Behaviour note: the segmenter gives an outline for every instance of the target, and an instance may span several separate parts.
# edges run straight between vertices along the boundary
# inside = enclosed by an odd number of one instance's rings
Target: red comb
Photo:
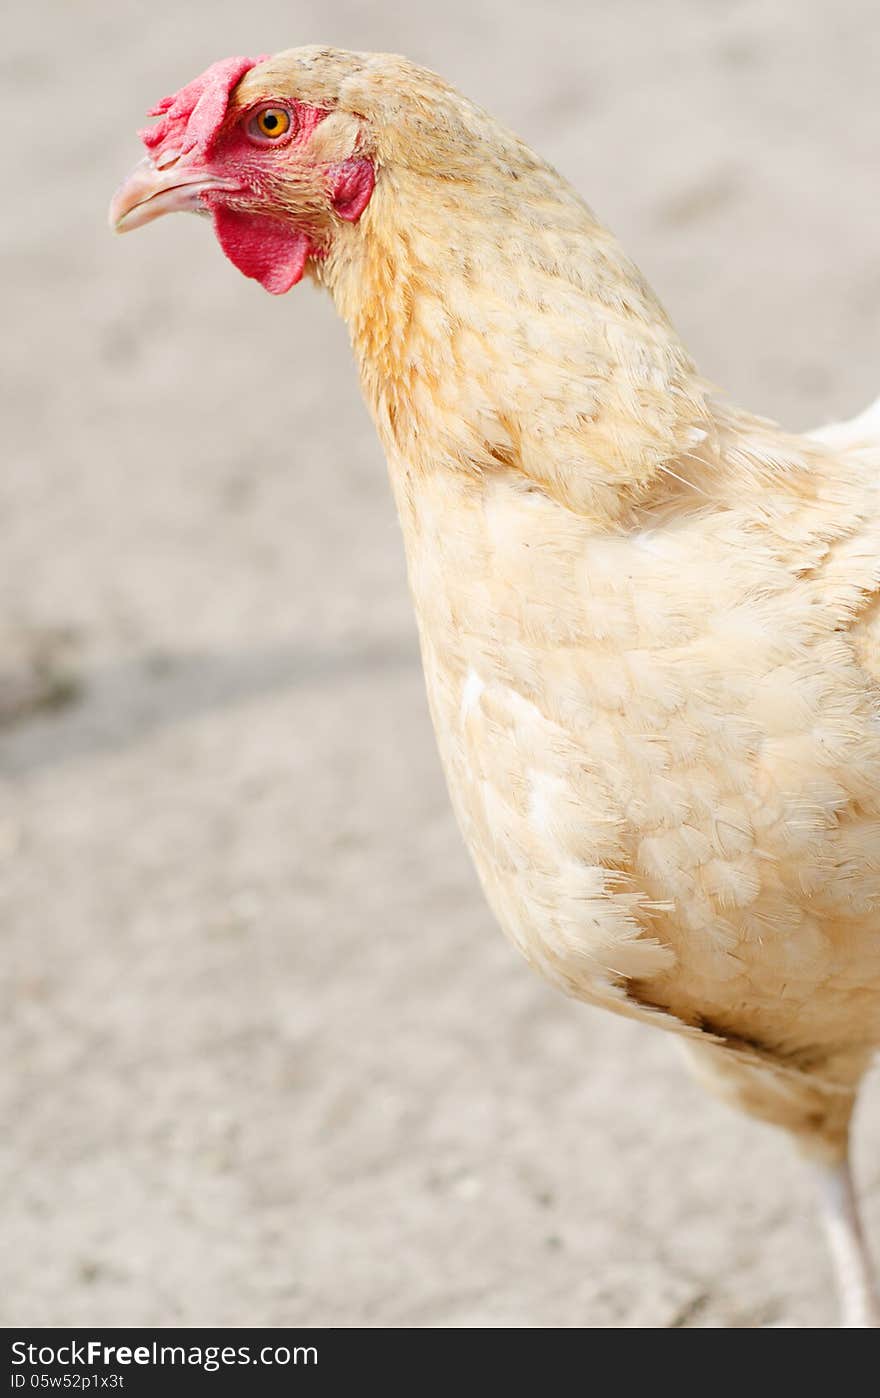
[[[147,115],[161,117],[154,126],[143,129],[138,134],[149,151],[155,150],[170,141],[181,155],[194,151],[205,156],[209,152],[222,126],[231,92],[246,73],[270,55],[262,55],[255,58],[233,57],[218,61],[172,96],[163,98]]]

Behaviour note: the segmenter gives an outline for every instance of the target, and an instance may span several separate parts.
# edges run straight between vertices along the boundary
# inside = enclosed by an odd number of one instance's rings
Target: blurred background
[[[3,1324],[56,1325],[820,1326],[835,1323],[826,1264],[806,1178],[783,1138],[728,1112],[690,1083],[665,1037],[564,1000],[526,969],[492,923],[452,821],[427,716],[398,530],[382,461],[332,306],[308,284],[277,301],[234,272],[201,221],[172,218],[121,242],[106,232],[105,205],[140,150],[135,134],[147,107],[221,57],[314,42],[399,51],[438,70],[516,129],[569,176],[644,268],[705,373],[749,406],[799,428],[856,412],[880,391],[880,208],[877,196],[879,26],[871,0],[622,0],[621,4],[448,0],[443,4],[303,0],[65,3],[19,5],[3,21],[4,460],[0,477],[0,915],[9,995],[4,1013]],[[880,1242],[880,1092],[874,1078],[859,1119],[856,1158],[876,1247]]]

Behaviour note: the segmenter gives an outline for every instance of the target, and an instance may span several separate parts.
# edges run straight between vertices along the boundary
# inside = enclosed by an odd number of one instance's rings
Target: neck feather
[[[443,180],[422,171],[383,171],[361,226],[346,230],[321,272],[350,331],[364,391],[388,454],[414,475],[443,468],[474,473],[512,467],[578,512],[599,520],[620,520],[661,485],[668,486],[670,465],[685,460],[712,431],[711,411],[693,365],[658,302],[610,235],[557,173],[526,151],[526,159],[500,176],[497,167]]]

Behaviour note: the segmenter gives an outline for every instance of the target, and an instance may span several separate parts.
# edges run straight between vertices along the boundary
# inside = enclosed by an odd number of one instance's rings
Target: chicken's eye
[[[274,141],[287,134],[291,125],[291,115],[284,107],[268,107],[262,109],[252,117],[248,123],[248,134],[260,141]]]

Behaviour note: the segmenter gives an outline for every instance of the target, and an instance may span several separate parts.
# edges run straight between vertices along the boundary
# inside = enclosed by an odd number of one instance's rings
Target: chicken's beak
[[[207,190],[238,188],[233,182],[207,174],[204,169],[185,165],[179,157],[164,155],[159,166],[146,155],[132,171],[114,195],[109,210],[110,227],[120,234],[136,229],[167,213],[183,211],[203,212],[200,195]]]

